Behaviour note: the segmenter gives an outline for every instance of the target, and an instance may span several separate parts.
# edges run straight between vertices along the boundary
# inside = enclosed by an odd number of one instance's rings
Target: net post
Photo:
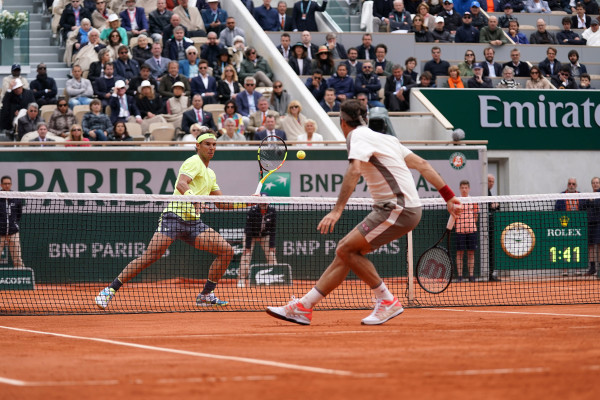
[[[413,303],[415,294],[414,287],[414,276],[413,253],[413,240],[412,231],[407,234],[407,261],[408,271],[407,275],[408,283],[408,303],[411,304]]]

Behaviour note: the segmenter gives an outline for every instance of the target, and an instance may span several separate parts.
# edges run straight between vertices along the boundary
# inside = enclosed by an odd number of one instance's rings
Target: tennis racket
[[[417,280],[420,286],[426,291],[430,293],[437,294],[441,293],[446,290],[450,283],[453,275],[453,263],[448,250],[450,246],[450,234],[455,222],[454,217],[450,216],[445,232],[439,240],[430,248],[423,253],[418,261],[416,271]],[[446,249],[439,245],[447,237]]]
[[[284,140],[275,135],[269,135],[261,141],[258,150],[258,160],[261,178],[254,195],[260,195],[261,190],[264,183],[269,176],[283,165],[287,156],[287,146]],[[265,176],[264,172],[268,172]]]

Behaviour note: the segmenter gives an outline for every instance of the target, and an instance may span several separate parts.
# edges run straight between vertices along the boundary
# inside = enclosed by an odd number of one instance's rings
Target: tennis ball
[[[298,151],[296,155],[298,159],[302,160],[303,159],[306,157],[306,153],[304,151],[300,150],[301,151]]]

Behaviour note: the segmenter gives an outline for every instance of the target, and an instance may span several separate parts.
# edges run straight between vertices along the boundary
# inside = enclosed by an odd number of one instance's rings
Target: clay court
[[[315,311],[312,326],[300,326],[273,319],[262,312],[139,314],[68,316],[2,317],[0,324],[0,399],[44,399],[153,398],[274,399],[352,399],[375,398],[462,399],[596,399],[600,390],[600,308],[596,305],[570,306],[437,308],[433,309],[408,309],[400,316],[381,326],[361,326],[360,321],[369,311]]]

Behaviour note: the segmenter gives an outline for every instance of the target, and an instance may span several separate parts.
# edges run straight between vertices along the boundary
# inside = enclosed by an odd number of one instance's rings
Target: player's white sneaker
[[[395,296],[393,300],[387,300],[377,299],[375,307],[372,313],[367,317],[362,320],[362,325],[377,325],[382,324],[395,317],[401,314],[404,310],[401,304]]]
[[[278,307],[267,307],[266,313],[276,318],[295,323],[303,325],[310,325],[312,318],[312,309],[305,308],[299,300],[292,297],[292,299],[286,306]]]
[[[96,296],[95,301],[96,304],[99,308],[104,309],[106,308],[109,302],[114,296],[116,292],[113,288],[109,287],[107,287],[104,289]]]

